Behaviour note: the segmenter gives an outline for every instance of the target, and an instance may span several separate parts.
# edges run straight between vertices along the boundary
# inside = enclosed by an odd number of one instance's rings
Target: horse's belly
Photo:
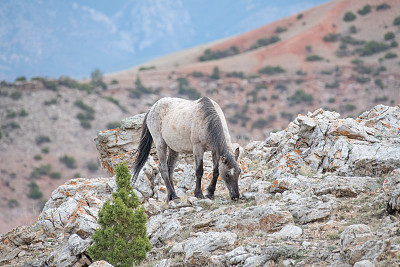
[[[162,135],[164,140],[169,147],[173,150],[179,152],[192,153],[193,149],[193,145],[191,141],[191,128],[192,120],[188,114],[181,114],[181,116],[176,116],[167,118],[163,121],[162,130]]]

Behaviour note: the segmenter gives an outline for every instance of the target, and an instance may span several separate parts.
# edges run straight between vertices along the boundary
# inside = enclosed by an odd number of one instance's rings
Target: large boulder
[[[86,179],[80,178],[70,180],[53,191],[50,198],[45,205],[35,224],[30,226],[25,226],[19,227],[8,233],[0,236],[0,242],[3,246],[0,245],[0,264],[13,264],[25,262],[26,266],[88,266],[91,262],[87,255],[86,250],[92,243],[91,235],[99,225],[97,224],[98,213],[104,202],[112,199],[112,193],[117,187],[114,178],[102,178]]]
[[[119,164],[126,161],[130,164],[134,162],[135,157],[133,152],[137,149],[140,140],[142,124],[145,114],[140,114],[135,116],[129,117],[121,121],[121,126],[122,127],[105,131],[99,131],[95,140],[96,146],[99,153],[99,159],[103,167],[112,175],[114,174],[114,169]]]
[[[49,200],[45,205],[36,223],[42,227],[48,236],[68,235],[76,233],[83,238],[89,237],[95,230],[98,226],[97,221],[98,213],[105,201],[112,199],[112,193],[117,187],[116,183],[114,178],[99,178],[89,179],[80,178],[70,180],[53,191]]]
[[[325,195],[321,197],[314,196],[301,198],[293,204],[289,206],[289,210],[293,217],[295,222],[301,224],[328,219],[336,207],[337,206],[335,198],[331,195]]]
[[[377,262],[381,260],[389,251],[391,243],[389,239],[385,240],[376,240],[369,226],[362,224],[353,225],[347,226],[340,236],[340,245],[341,253],[344,258],[349,264],[353,265],[357,262],[365,260],[368,260],[372,262]]]
[[[367,176],[378,177],[389,173],[400,166],[400,106],[392,107],[379,105],[369,111],[365,112],[355,119],[349,118],[341,119],[339,113],[319,109],[306,115],[300,115],[283,131],[271,134],[269,138],[263,143],[253,143],[247,147],[249,150],[248,154],[254,158],[258,158],[273,170],[272,175],[275,179],[289,173],[296,175],[305,169],[309,170],[310,175],[327,172],[333,172],[340,176]]]
[[[399,169],[393,170],[387,177],[384,181],[382,186],[385,194],[384,193],[385,204],[386,202],[387,211],[392,214],[392,213],[399,212],[400,210],[400,167]]]

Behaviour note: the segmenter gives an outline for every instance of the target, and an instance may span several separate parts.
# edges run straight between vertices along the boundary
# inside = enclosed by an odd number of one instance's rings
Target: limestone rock
[[[48,256],[47,263],[51,266],[74,266],[75,263],[79,261],[81,252],[82,253],[90,246],[92,242],[91,238],[83,239],[77,234],[72,234],[68,239],[64,239],[62,245],[53,250],[49,257]]]
[[[127,161],[130,163],[134,162],[134,157],[133,153],[135,149],[137,149],[140,140],[141,132],[141,128],[145,113],[124,119],[121,123],[121,128],[114,129],[106,131],[100,131],[95,139],[96,146],[99,153],[99,158],[102,165],[110,174],[114,174],[114,168],[120,163]]]
[[[98,212],[104,202],[112,198],[112,193],[116,187],[115,179],[109,178],[104,178],[86,179],[80,178],[70,180],[65,184],[54,190],[49,200],[44,207],[37,222],[45,231],[49,235],[71,234],[76,233],[85,238],[91,235],[98,226],[97,221]]]
[[[385,194],[384,197],[387,207],[387,212],[392,213],[400,211],[400,168],[392,171],[384,181],[382,186]]]
[[[376,190],[379,186],[376,181],[377,180],[372,178],[366,177],[348,177],[332,176],[328,176],[316,187],[315,192],[316,195],[320,195],[331,194],[337,197],[355,197],[362,192],[371,191]]]
[[[236,248],[229,252],[228,252],[224,255],[225,257],[229,263],[234,265],[237,264],[242,263],[248,258],[255,255],[249,253],[245,247],[241,246],[240,246]]]
[[[355,224],[357,225],[353,225],[347,226],[340,236],[340,247],[342,251],[346,249],[351,245],[356,242],[360,241],[362,242],[369,238],[370,238],[372,233],[370,228],[366,225],[362,224]]]
[[[355,267],[375,267],[375,266],[371,261],[367,260],[364,260],[357,262],[352,266]]]
[[[368,260],[372,262],[376,262],[380,260],[389,252],[390,246],[390,239],[382,240],[375,240],[371,230],[367,225],[362,224],[358,224],[354,225],[347,226],[340,236],[340,245],[341,253],[348,263],[352,265],[360,261],[364,260]]]
[[[300,182],[297,178],[291,177],[279,177],[281,178],[277,178],[272,184],[270,188],[270,192],[273,193],[279,192],[280,193],[289,189],[295,189],[296,187],[300,187]]]
[[[315,196],[303,198],[300,198],[296,203],[289,206],[289,212],[293,215],[294,221],[301,224],[305,224],[311,222],[322,220],[328,218],[336,207],[336,201],[333,197],[329,195],[325,195],[320,198]]]
[[[300,237],[302,234],[302,230],[300,227],[293,225],[287,224],[289,225],[285,225],[279,232],[277,232],[272,235],[274,238],[283,239],[294,239]]]
[[[216,232],[202,233],[200,232],[197,238],[190,239],[185,242],[184,248],[185,256],[185,264],[188,266],[198,266],[206,263],[209,259],[211,253],[217,250],[231,250],[236,241],[237,235],[230,232]]]
[[[89,267],[113,267],[113,265],[112,265],[106,261],[102,260],[100,261],[93,262],[90,266],[89,264]]]
[[[181,224],[177,218],[179,214],[175,214],[172,216],[163,216],[163,214],[158,214],[160,215],[151,216],[146,224],[147,232],[147,236],[149,237],[151,245],[155,247],[159,247],[167,241],[179,234],[181,230]]]
[[[335,172],[342,176],[380,176],[386,174],[400,166],[400,136],[399,132],[400,116],[400,106],[390,107],[379,105],[369,111],[364,113],[357,119],[339,119],[339,113],[320,110],[305,115],[299,115],[285,130],[278,133],[271,134],[264,144],[257,143],[249,147],[251,155],[257,156],[261,161],[265,160],[268,166],[273,169],[273,178],[278,178],[284,174],[299,174],[302,167],[307,167],[312,175],[321,172]],[[265,154],[255,151],[266,150]]]
[[[164,259],[162,260],[155,265],[153,266],[156,267],[170,267],[171,265],[171,264],[170,260],[166,259]]]
[[[284,225],[293,222],[293,217],[289,212],[281,210],[282,209],[278,207],[270,204],[260,205],[261,206],[250,207],[236,212],[232,214],[220,216],[216,222],[216,229],[222,231],[227,230],[236,230],[242,232],[244,231],[249,232],[247,231],[253,232],[258,230],[268,232],[272,232],[280,230]]]
[[[359,261],[368,260],[372,262],[377,262],[381,260],[389,251],[390,247],[390,240],[369,240],[357,246],[346,249],[343,253],[344,258],[352,265]]]

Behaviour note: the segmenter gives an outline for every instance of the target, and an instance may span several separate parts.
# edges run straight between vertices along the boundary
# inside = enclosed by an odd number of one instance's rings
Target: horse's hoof
[[[175,194],[173,195],[169,195],[167,198],[167,204],[169,202],[177,199],[177,200],[181,199],[176,195]]]
[[[236,201],[240,200],[239,199],[239,197],[232,197],[231,200]]]
[[[206,197],[211,200],[214,200],[215,196],[214,198],[214,195],[207,194]]]
[[[176,197],[173,198],[168,200],[167,203],[167,204],[172,205],[180,203],[180,198],[176,196]]]
[[[204,199],[205,198],[202,192],[198,193],[195,193],[195,197],[197,197],[199,199]]]

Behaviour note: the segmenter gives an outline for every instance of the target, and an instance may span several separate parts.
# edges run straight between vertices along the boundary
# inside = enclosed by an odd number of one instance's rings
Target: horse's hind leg
[[[213,175],[212,180],[209,185],[207,189],[208,193],[207,193],[206,197],[210,199],[214,199],[214,194],[216,187],[217,180],[219,175],[219,160],[217,157],[215,152],[213,150],[212,154],[213,162]]]
[[[167,202],[174,199],[178,198],[174,190],[174,188],[172,182],[169,178],[169,170],[167,162],[167,146],[166,144],[163,140],[156,143],[157,152],[159,160],[159,167],[161,174],[162,177],[167,188],[168,193]]]
[[[175,151],[168,147],[168,158],[167,162],[168,168],[168,175],[171,186],[174,191],[173,177],[174,169],[179,156],[179,153]]]
[[[195,197],[203,199],[204,197],[203,192],[202,194],[201,182],[204,170],[203,169],[203,158],[204,152],[202,148],[198,147],[194,147],[194,151],[193,149],[194,154],[196,171],[196,183],[195,192],[194,190]]]

